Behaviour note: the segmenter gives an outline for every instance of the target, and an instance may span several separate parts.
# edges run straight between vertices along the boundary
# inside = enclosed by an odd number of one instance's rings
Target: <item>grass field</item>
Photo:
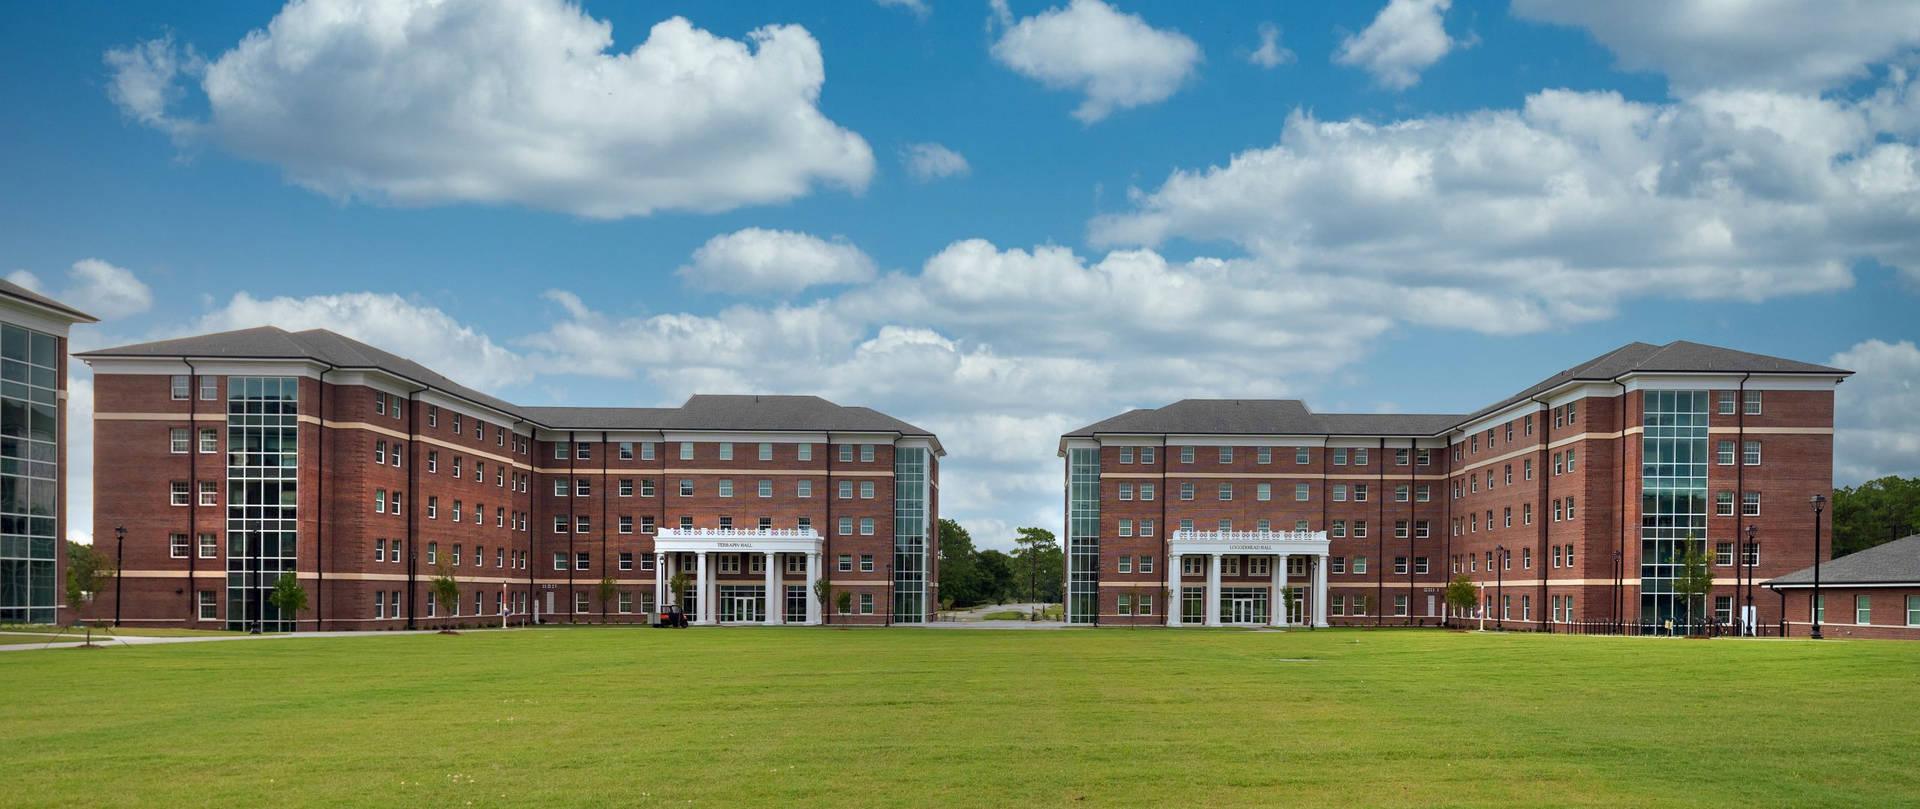
[[[11,763],[6,806],[929,806],[1006,808],[1028,806],[1911,806],[1920,800],[1920,643],[1633,639],[1398,631],[1001,631],[770,628],[678,631],[623,629],[247,641],[0,654],[0,731]]]

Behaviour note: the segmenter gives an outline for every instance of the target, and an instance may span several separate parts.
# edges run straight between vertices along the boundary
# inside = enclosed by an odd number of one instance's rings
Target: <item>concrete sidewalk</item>
[[[93,635],[93,643],[97,646],[130,646],[160,644],[262,640],[296,638],[358,637],[433,634],[439,630],[393,631],[338,631],[283,633],[244,634],[213,636],[157,637],[112,635],[97,630]],[[85,633],[68,633],[78,639],[73,641],[39,642],[15,644],[6,644],[7,635],[12,633],[0,632],[0,652],[46,649],[79,648],[85,644]]]

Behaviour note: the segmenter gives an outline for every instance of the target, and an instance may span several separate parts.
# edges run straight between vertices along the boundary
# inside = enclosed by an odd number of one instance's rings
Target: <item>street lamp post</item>
[[[125,529],[124,525],[116,525],[115,530],[116,535],[115,580],[115,604],[114,627],[121,627],[121,619],[123,555]]]
[[[1756,524],[1747,523],[1745,544],[1742,550],[1741,562],[1745,567],[1746,582],[1743,592],[1745,608],[1742,619],[1743,628],[1747,634],[1757,635],[1757,623],[1752,600],[1752,591],[1755,575],[1754,567],[1757,560],[1757,548],[1756,537],[1758,528]]]
[[[1502,545],[1496,545],[1496,605],[1501,611],[1496,618],[1496,630],[1503,630],[1506,611],[1506,605],[1504,600],[1503,579],[1503,574],[1508,558],[1508,550]]]
[[[1815,545],[1813,599],[1810,609],[1810,616],[1812,623],[1811,639],[1821,639],[1820,618],[1821,597],[1820,593],[1821,533],[1821,515],[1827,500],[1826,495],[1816,494],[1811,496],[1809,501],[1814,511],[1815,520],[1814,527],[1814,535]]]

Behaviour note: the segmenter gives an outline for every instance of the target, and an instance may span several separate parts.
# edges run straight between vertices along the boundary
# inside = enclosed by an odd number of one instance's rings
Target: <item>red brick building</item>
[[[72,324],[98,322],[92,316],[8,281],[0,280],[0,623],[67,623],[73,615],[63,614],[65,585],[61,575],[66,565],[66,527],[67,339]]]
[[[1823,638],[1868,638],[1920,640],[1920,534],[1893,541],[1822,563],[1819,570],[1819,596],[1814,595],[1815,569],[1810,566],[1763,583],[1763,587],[1777,595],[1785,614],[1786,635],[1805,637],[1812,633],[1812,614],[1817,612]]]
[[[1187,400],[1119,415],[1063,435],[1059,454],[1066,459],[1067,614],[1074,623],[1133,623],[1421,625],[1445,619],[1444,586],[1458,574],[1482,586],[1482,613],[1490,625],[1562,632],[1715,620],[1727,625],[1777,626],[1780,606],[1757,596],[1748,608],[1751,582],[1792,571],[1812,558],[1814,514],[1807,499],[1832,489],[1833,391],[1848,371],[1681,341],[1662,346],[1636,342],[1575,366],[1474,413],[1421,415],[1319,414],[1295,400]],[[1689,547],[1707,554],[1716,582],[1705,603],[1690,604],[1672,588]],[[1286,610],[1274,609],[1275,592],[1293,596]]]
[[[526,407],[474,391],[412,361],[328,331],[266,327],[83,352],[95,373],[95,531],[126,530],[122,604],[109,593],[92,603],[87,617],[163,626],[368,629],[544,620],[638,622],[676,600],[668,584],[683,571],[691,581],[677,600],[700,623],[881,623],[925,621],[937,600],[938,439],[927,431],[877,412],[808,396],[694,396],[678,408]],[[292,572],[309,594],[309,608],[285,617],[263,598],[281,573]],[[439,604],[430,583],[442,575],[459,583],[458,601]],[[814,595],[819,580],[832,592],[826,604]]]

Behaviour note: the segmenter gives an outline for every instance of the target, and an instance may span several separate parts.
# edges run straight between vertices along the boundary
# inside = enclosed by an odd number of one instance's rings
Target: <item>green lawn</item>
[[[777,629],[602,629],[227,642],[0,654],[0,731],[11,763],[6,806],[926,806],[1012,808],[1032,805],[1111,806],[1910,806],[1920,794],[1920,643],[1630,639],[1402,631],[1006,631]]]

